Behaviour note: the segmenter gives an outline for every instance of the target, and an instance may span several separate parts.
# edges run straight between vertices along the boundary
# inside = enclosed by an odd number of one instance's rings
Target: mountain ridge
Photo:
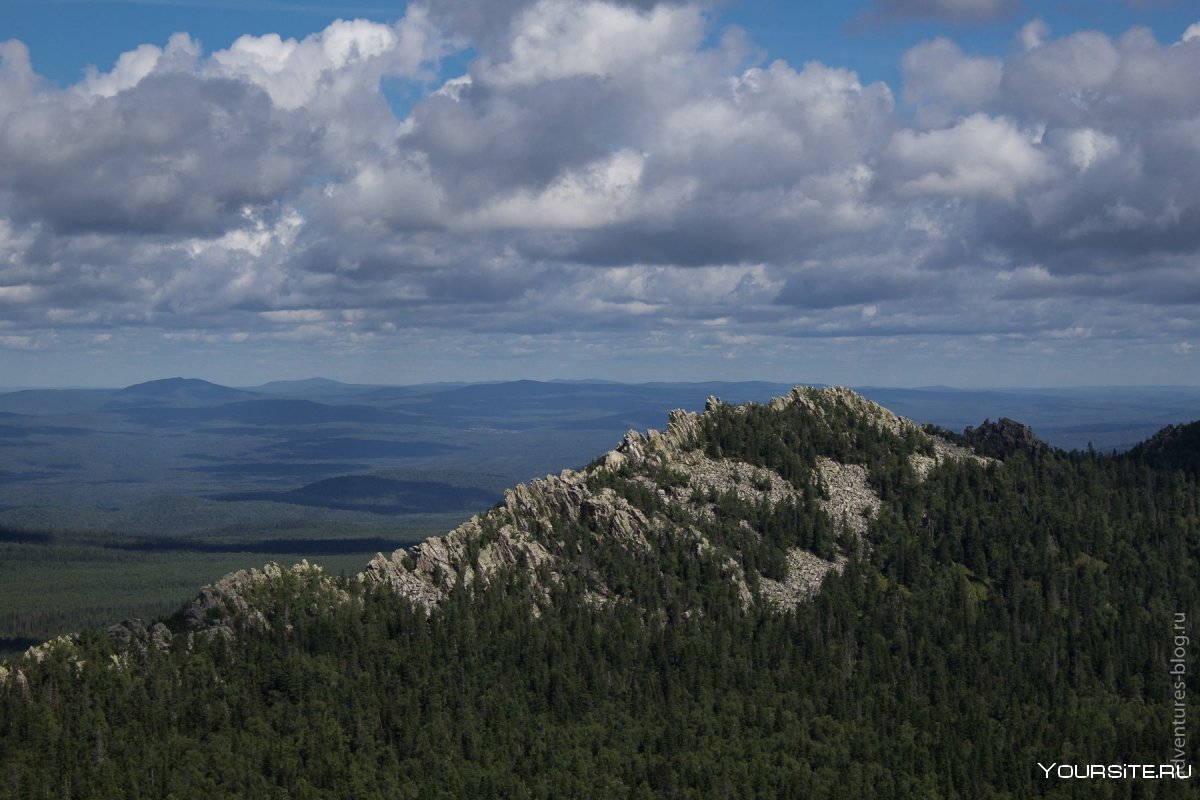
[[[717,414],[743,415],[753,408],[774,416],[793,412],[820,422],[831,435],[850,421],[866,424],[884,435],[911,437],[923,450],[908,454],[905,466],[921,479],[946,459],[964,459],[986,464],[989,460],[932,433],[843,387],[799,387],[767,404],[728,405],[711,396],[703,412],[671,411],[665,430],[630,431],[615,448],[580,470],[566,470],[507,489],[501,502],[447,533],[386,555],[378,553],[355,578],[366,587],[384,586],[430,613],[459,586],[468,588],[515,569],[545,598],[584,552],[611,547],[644,557],[655,552],[664,538],[683,537],[695,557],[712,561],[715,571],[729,583],[743,607],[762,602],[784,611],[814,596],[829,573],[840,572],[855,547],[868,547],[866,528],[881,504],[878,492],[869,485],[867,466],[818,454],[802,484],[764,466],[703,453],[704,428]],[[737,547],[714,546],[709,530],[723,501],[763,506],[766,512],[806,505],[805,515],[822,514],[835,530],[822,532],[826,540],[807,548],[795,542],[772,555],[765,570],[739,562]],[[279,565],[236,573],[204,589],[183,615],[194,630],[216,629],[225,637],[234,633],[223,609],[246,613],[243,590],[299,570],[312,577],[314,566],[305,564],[289,570]],[[601,569],[585,570],[588,602],[599,607],[623,597]],[[562,529],[582,531],[578,541],[562,534]],[[637,501],[638,488],[654,495]]]
[[[642,549],[650,547],[646,539],[673,524],[668,515],[672,509],[700,516],[712,514],[707,503],[692,502],[696,493],[737,493],[742,500],[774,506],[795,497],[797,489],[773,471],[737,460],[713,459],[697,451],[705,416],[721,408],[738,410],[746,406],[727,406],[714,397],[707,402],[705,412],[671,411],[665,431],[629,432],[620,444],[583,470],[568,470],[509,489],[500,507],[477,516],[442,537],[433,537],[410,549],[375,557],[359,577],[366,582],[386,584],[429,608],[451,591],[456,575],[467,585],[501,568],[524,562],[532,572],[557,560],[541,539],[562,518],[599,523],[599,535]],[[924,437],[934,454],[914,454],[912,463],[921,476],[945,458],[979,458],[963,448],[929,433],[846,388],[797,388],[767,405],[774,413],[797,408],[818,416],[829,406],[858,415],[893,433],[905,432]],[[879,497],[868,485],[865,467],[818,456],[817,477],[828,495],[818,500],[819,508],[855,537],[864,537],[867,522],[879,506]],[[786,550],[787,567],[781,581],[769,578],[764,597],[785,608],[815,593],[825,575],[845,564],[845,552],[826,559],[797,546]],[[648,472],[675,469],[686,475],[684,486],[653,488],[669,511],[650,516],[609,487],[593,492],[589,484],[631,468],[639,479]],[[746,605],[752,601],[751,582],[730,559],[722,565]],[[712,545],[692,526],[699,551]],[[600,601],[608,588],[601,583],[596,596]]]
[[[902,465],[921,480],[936,466],[951,458],[987,464],[990,460],[925,429],[845,387],[798,387],[766,404],[731,405],[710,396],[703,412],[670,411],[665,430],[629,431],[615,447],[580,470],[569,469],[508,488],[494,508],[474,516],[451,531],[389,554],[377,553],[354,578],[365,587],[384,586],[430,613],[458,586],[469,588],[515,568],[545,595],[586,548],[618,547],[631,553],[652,553],[660,539],[682,535],[695,557],[710,560],[746,608],[760,602],[784,611],[814,596],[827,576],[840,571],[856,547],[870,548],[866,529],[881,505],[879,491],[870,485],[867,465],[852,460],[841,461],[826,452],[814,453],[806,474],[786,477],[770,467],[714,452],[704,430],[719,417],[792,415],[809,420],[826,436],[842,437],[848,425],[864,425],[889,441],[908,437],[914,446]],[[793,541],[767,555],[767,567],[742,563],[737,546],[714,545],[711,531],[723,503],[744,503],[774,514],[783,507],[824,520],[810,547]],[[233,637],[235,617],[252,612],[244,596],[248,590],[300,573],[332,589],[334,578],[306,561],[291,567],[275,564],[235,572],[203,588],[178,616],[189,632]],[[587,576],[589,602],[601,606],[621,596],[598,570]],[[568,542],[554,531],[565,526],[586,532],[585,540]],[[35,657],[53,644],[71,641],[70,635],[30,649]],[[740,534],[752,533],[742,521]],[[752,536],[739,541],[753,547]]]

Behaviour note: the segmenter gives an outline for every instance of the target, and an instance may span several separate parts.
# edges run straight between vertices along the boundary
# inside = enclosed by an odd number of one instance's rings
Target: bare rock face
[[[266,629],[266,622],[261,613],[250,608],[246,598],[247,590],[254,585],[279,575],[280,565],[271,562],[262,569],[242,570],[230,574],[213,584],[204,586],[194,600],[185,607],[183,618],[186,628],[193,631],[214,631],[231,638],[234,630],[226,623],[236,614],[247,614],[255,627]]]
[[[845,387],[793,387],[788,395],[772,399],[768,405],[774,410],[783,410],[790,406],[800,407],[808,414],[819,419],[829,420],[832,412],[844,412],[858,419],[863,419],[880,429],[899,435],[910,429],[919,430],[919,426]]]
[[[16,667],[10,668],[4,666],[0,666],[0,688],[15,687],[22,697],[27,703],[30,699],[30,689],[28,680],[25,674],[21,669]]]
[[[643,513],[612,492],[589,492],[585,473],[568,471],[507,490],[501,506],[477,516],[442,537],[433,537],[407,550],[396,550],[390,557],[378,553],[358,579],[370,584],[384,583],[430,611],[460,581],[468,586],[510,567],[519,567],[531,575],[565,569],[562,543],[556,529],[565,520],[573,520],[597,530],[612,541],[640,550],[646,547],[645,532],[651,527]]]
[[[934,451],[933,457],[920,454],[913,454],[910,458],[910,462],[918,477],[922,480],[926,478],[931,470],[939,464],[949,460],[972,460],[984,467],[995,459],[977,455],[973,451],[962,447],[938,436],[928,436]]]
[[[662,466],[675,460],[685,453],[695,448],[701,434],[701,414],[675,409],[668,416],[668,425],[665,431],[649,430],[644,435],[636,431],[629,431],[615,449],[603,457],[603,466],[613,470],[627,465],[637,468],[650,468]],[[706,403],[706,413],[721,405],[718,399],[710,397]]]
[[[173,635],[169,628],[161,622],[153,624],[149,632],[149,644],[161,652],[168,652],[173,644]]]
[[[785,580],[779,581],[764,578],[760,580],[761,590],[765,601],[779,610],[790,610],[800,603],[811,599],[819,590],[825,578],[832,572],[840,572],[847,560],[845,556],[840,555],[834,560],[824,559],[809,551],[799,548],[790,548],[787,552],[787,574]]]
[[[842,464],[826,457],[818,457],[817,462],[821,484],[825,491],[821,503],[822,508],[834,523],[860,537],[866,536],[870,520],[876,516],[881,503],[878,494],[870,487],[866,468],[858,464]]]
[[[71,650],[78,641],[78,634],[63,634],[41,644],[32,646],[26,650],[24,657],[36,663],[42,663],[57,649],[61,648]]]

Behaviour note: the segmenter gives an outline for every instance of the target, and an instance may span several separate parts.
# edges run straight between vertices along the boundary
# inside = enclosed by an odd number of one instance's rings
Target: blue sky
[[[886,80],[894,86],[900,81],[900,59],[906,49],[931,36],[948,35],[976,54],[1004,54],[1020,26],[1036,16],[1061,31],[1091,28],[1118,35],[1135,25],[1146,25],[1163,41],[1173,40],[1199,16],[1187,2],[1100,0],[1065,2],[1025,2],[1002,14],[992,24],[926,16],[872,19],[870,2],[797,2],[785,0],[736,0],[712,7],[714,29],[738,24],[770,58],[785,59],[799,65],[811,60],[852,67],[866,80]],[[0,0],[4,18],[0,35],[28,43],[37,72],[63,86],[82,78],[85,67],[109,68],[120,54],[146,43],[164,44],[175,31],[186,31],[208,48],[221,49],[245,34],[302,38],[340,18],[363,18],[385,23],[396,19],[403,12],[403,2],[341,3],[305,0],[256,2],[165,0]]]
[[[715,30],[727,24],[742,27],[769,58],[782,58],[798,65],[810,60],[852,67],[866,80],[885,80],[895,86],[900,82],[900,58],[907,49],[924,39],[949,34],[975,54],[1004,54],[1020,26],[1036,16],[1060,31],[1093,28],[1115,36],[1138,24],[1151,28],[1161,41],[1174,39],[1200,16],[1183,0],[1134,3],[1115,0],[1021,3],[984,25],[978,20],[923,16],[874,18],[868,2],[804,3],[782,0],[737,0],[710,6]],[[121,53],[146,43],[164,44],[172,33],[186,31],[210,49],[225,48],[241,35],[277,33],[285,37],[302,38],[341,18],[363,18],[381,22],[393,21],[405,7],[404,3],[336,3],[299,0],[276,2],[179,0],[0,0],[4,18],[0,36],[21,39],[32,51],[34,66],[40,74],[62,86],[77,81],[89,65],[107,70]],[[448,67],[461,66],[461,59],[452,59]]]
[[[882,0],[854,3],[450,0],[425,5],[294,2],[0,2],[0,385],[114,385],[181,373],[236,384],[320,374],[347,380],[399,382],[517,378],[748,379],[889,385],[1197,384],[1200,372],[1200,10],[1185,2],[1018,2],[1014,0]]]

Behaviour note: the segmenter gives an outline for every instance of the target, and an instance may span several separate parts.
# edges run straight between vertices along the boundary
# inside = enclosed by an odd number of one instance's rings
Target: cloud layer
[[[975,57],[947,38],[922,42],[903,57],[904,86],[869,83],[839,64],[768,62],[738,29],[717,30],[700,4],[542,0],[535,2],[415,4],[394,24],[342,20],[302,40],[248,36],[207,55],[185,34],[123,54],[113,67],[60,90],[38,78],[20,41],[0,46],[0,352],[118,346],[123,338],[259,348],[256,358],[289,346],[378,353],[414,346],[455,354],[464,362],[543,352],[577,365],[604,349],[640,353],[648,364],[681,358],[709,371],[712,358],[757,356],[772,375],[795,363],[797,341],[839,345],[867,360],[870,348],[912,353],[912,342],[935,343],[936,356],[1058,352],[1058,358],[1187,360],[1200,329],[1200,36],[1195,25],[1176,42],[1160,42],[1142,28],[1114,38],[1090,30],[1055,35],[1036,19],[1021,30],[1009,58]],[[887,1],[888,14],[990,17],[1009,10],[1007,2]],[[474,54],[464,75],[441,76],[440,60],[469,47]]]

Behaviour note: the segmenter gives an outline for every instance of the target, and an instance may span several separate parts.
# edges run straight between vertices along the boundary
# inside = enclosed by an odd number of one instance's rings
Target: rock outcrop
[[[176,618],[187,635],[189,647],[195,636],[230,638],[235,636],[239,626],[249,630],[268,631],[277,623],[287,627],[287,620],[274,620],[254,602],[256,593],[264,589],[278,587],[290,581],[315,590],[322,603],[330,604],[350,602],[350,595],[321,567],[304,560],[288,568],[273,562],[261,569],[240,570],[230,574],[213,584],[204,586],[193,600],[183,608]],[[155,646],[160,646],[161,633],[156,637],[153,628],[150,636]]]
[[[993,458],[1005,459],[1018,452],[1023,452],[1032,456],[1042,456],[1049,452],[1050,447],[1036,436],[1030,428],[1011,419],[1003,417],[996,421],[986,420],[977,427],[967,427],[963,433],[963,438],[980,453]]]

